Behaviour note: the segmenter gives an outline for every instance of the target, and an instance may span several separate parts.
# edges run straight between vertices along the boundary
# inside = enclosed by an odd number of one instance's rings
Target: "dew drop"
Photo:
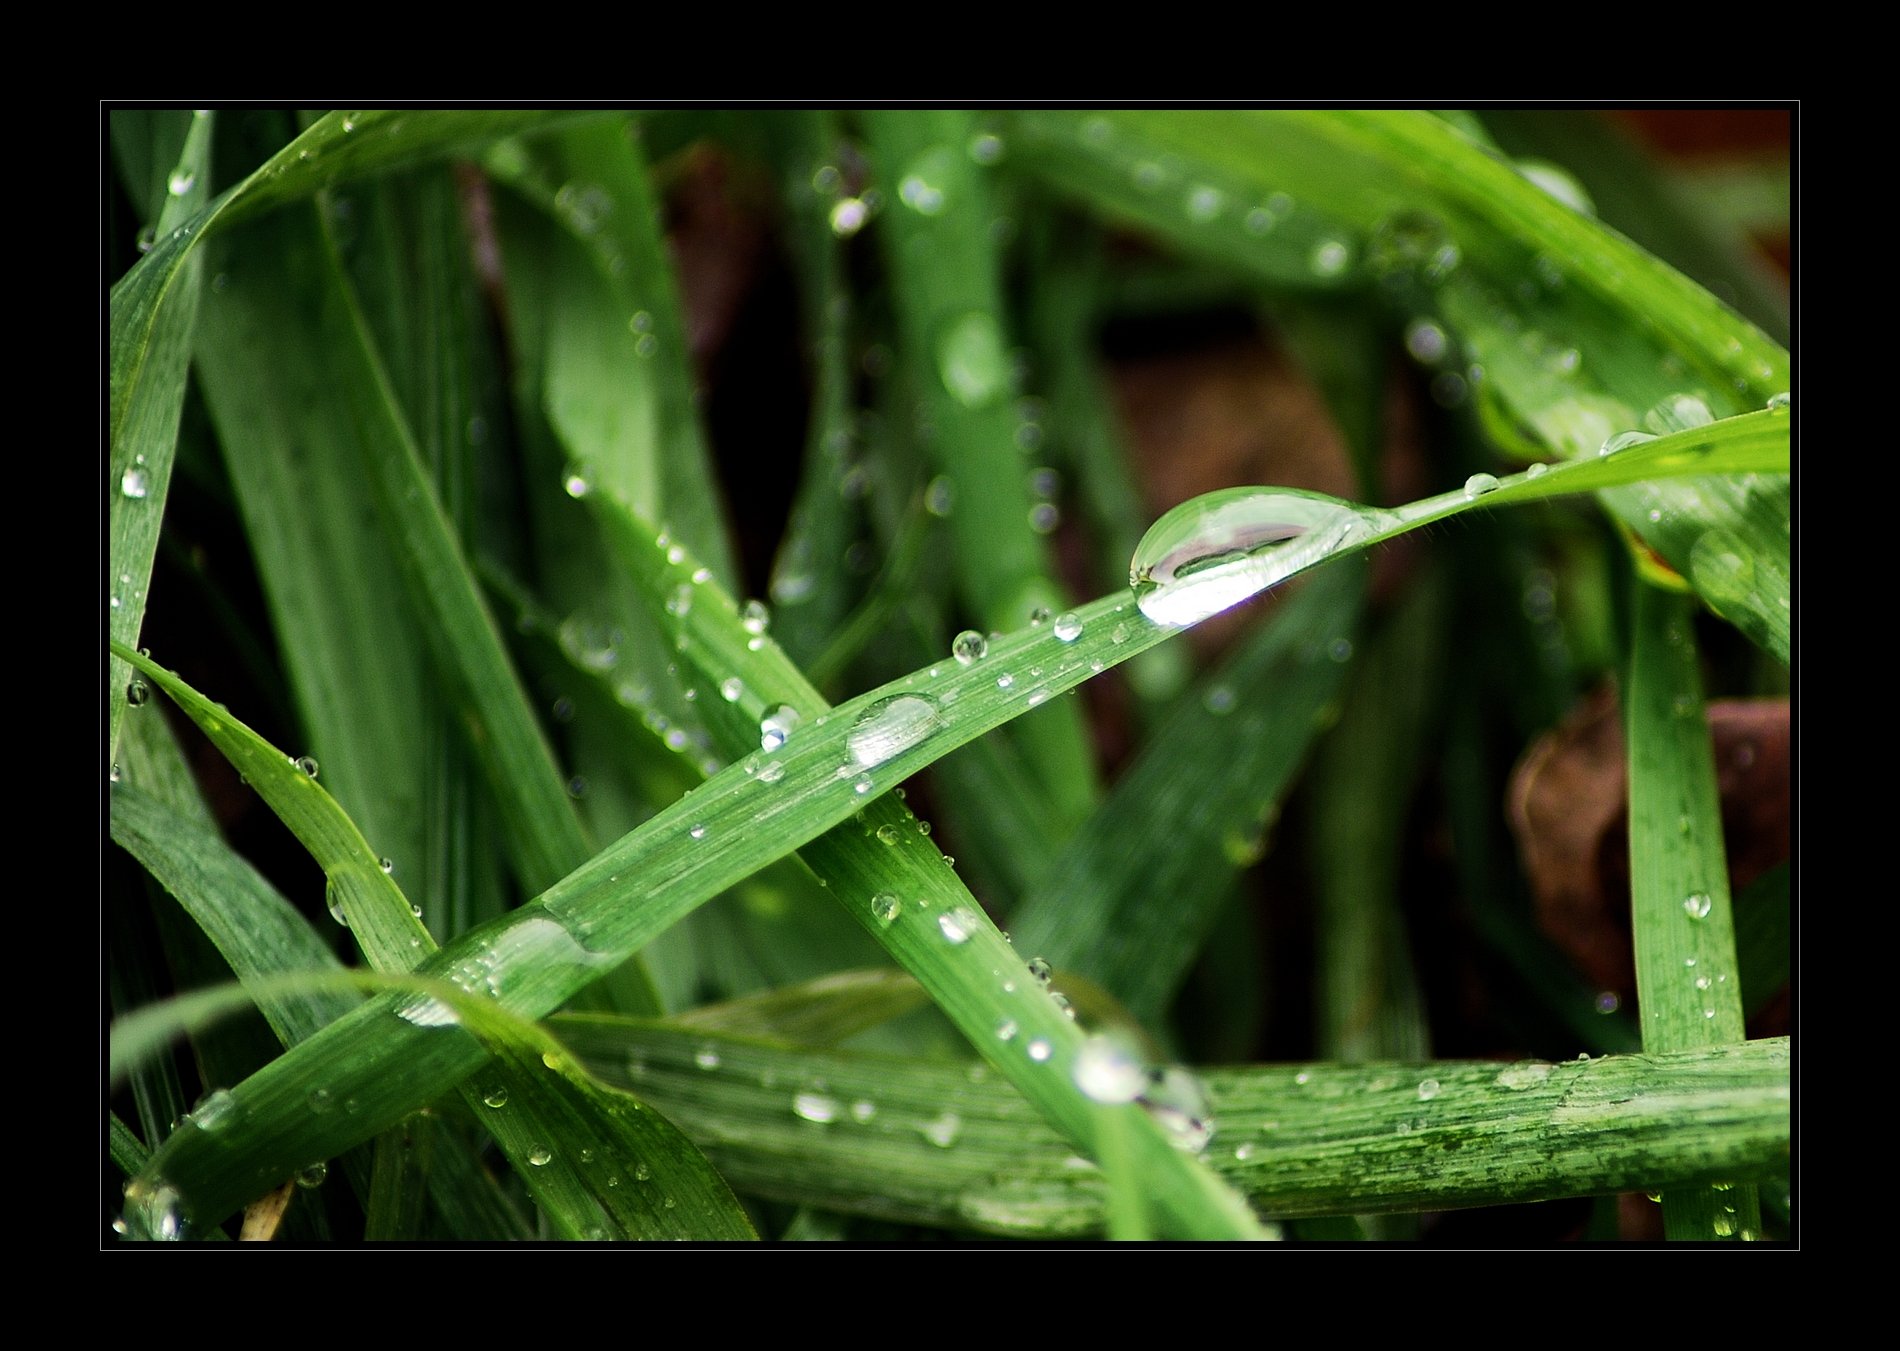
[[[564,489],[571,498],[578,499],[586,497],[591,490],[591,484],[581,473],[569,473],[564,480]]]
[[[1653,434],[1637,431],[1626,431],[1612,436],[1603,442],[1598,452],[1599,456],[1607,457],[1616,454],[1633,446],[1657,439]]]
[[[877,701],[860,714],[847,738],[847,747],[854,761],[862,768],[872,768],[921,743],[941,726],[936,701],[922,695],[900,694]]]
[[[142,678],[134,677],[129,683],[126,690],[126,702],[133,707],[138,707],[146,703],[149,697],[149,687]]]
[[[952,654],[960,665],[968,666],[984,657],[988,650],[988,643],[983,634],[974,630],[965,630],[957,635],[952,644]]]
[[[142,499],[147,496],[149,484],[145,470],[135,466],[125,469],[121,479],[121,491],[125,497],[133,499]]]
[[[505,1106],[510,1098],[506,1086],[497,1085],[484,1093],[483,1098],[485,1105],[493,1109],[499,1109]]]
[[[542,1167],[550,1163],[553,1157],[552,1151],[545,1146],[537,1144],[530,1151],[527,1157],[530,1164],[536,1167]]]
[[[954,1145],[962,1130],[962,1119],[955,1113],[947,1110],[921,1127],[922,1134],[931,1143],[940,1148],[949,1148]]]
[[[1712,912],[1713,904],[1712,898],[1708,893],[1698,892],[1690,894],[1683,902],[1684,911],[1693,920],[1704,920]]]
[[[972,136],[968,144],[967,151],[971,160],[980,165],[991,165],[996,163],[1002,158],[1005,147],[1001,136],[986,132]]]
[[[759,635],[765,633],[769,625],[769,611],[761,601],[754,599],[747,601],[740,611],[741,624],[748,634]]]
[[[1004,1018],[997,1024],[996,1035],[999,1040],[1006,1042],[1013,1040],[1018,1034],[1019,1029],[1016,1020],[1009,1018]]]
[[[821,1093],[811,1092],[801,1092],[793,1099],[793,1111],[800,1119],[820,1124],[827,1124],[836,1119],[841,1107],[837,1100]]]
[[[1208,494],[1178,506],[1159,519],[1144,536],[1131,560],[1130,581],[1140,609],[1152,622],[1172,626],[1190,625],[1237,604],[1348,544],[1371,535],[1380,521],[1377,513],[1325,495],[1289,489],[1238,488]]]
[[[1029,1042],[1026,1048],[1029,1058],[1033,1061],[1040,1063],[1048,1061],[1052,1054],[1053,1049],[1049,1040],[1038,1038]]]
[[[1407,327],[1404,340],[1407,351],[1418,361],[1428,365],[1436,363],[1444,357],[1449,347],[1447,335],[1439,325],[1427,319],[1418,319]]]
[[[783,746],[802,720],[796,710],[786,705],[780,705],[761,721],[761,748],[767,752],[776,751]]]
[[[1040,984],[1047,986],[1052,978],[1052,969],[1050,963],[1042,957],[1033,957],[1026,964],[1030,973]]]
[[[1149,1085],[1140,1100],[1149,1113],[1168,1133],[1172,1143],[1186,1152],[1198,1153],[1206,1147],[1214,1132],[1214,1121],[1205,1088],[1196,1077],[1179,1066],[1151,1072]]]
[[[1608,1015],[1617,1012],[1620,1006],[1620,997],[1613,991],[1603,991],[1597,996],[1595,1002],[1595,1009],[1599,1014]]]
[[[744,685],[742,679],[736,676],[725,678],[718,687],[722,698],[728,703],[737,702],[744,694]]]
[[[854,1120],[861,1124],[867,1123],[875,1117],[877,1109],[874,1103],[868,1100],[861,1099],[854,1102],[851,1106],[850,1111]]]
[[[1225,204],[1224,194],[1210,186],[1198,185],[1190,191],[1187,202],[1187,214],[1191,221],[1202,224],[1210,222],[1219,216]]]
[[[306,755],[297,758],[294,762],[295,767],[313,780],[317,778],[319,773],[319,763],[313,756]]]
[[[1770,396],[1766,403],[1766,408],[1771,411],[1790,411],[1792,403],[1791,393],[1783,391]]]
[[[700,1069],[709,1071],[719,1068],[721,1061],[720,1057],[715,1048],[708,1045],[700,1047],[695,1053],[694,1062]]]
[[[1309,262],[1310,269],[1316,276],[1331,277],[1339,275],[1345,271],[1350,261],[1350,248],[1343,242],[1334,238],[1317,242],[1310,255]]]
[[[1481,472],[1469,476],[1464,485],[1465,497],[1474,499],[1496,490],[1499,486],[1499,481],[1494,475]]]
[[[1436,1079],[1428,1078],[1421,1081],[1417,1086],[1417,1096],[1420,1101],[1429,1101],[1436,1097],[1440,1091],[1440,1084]]]
[[[959,906],[938,916],[938,926],[946,940],[956,946],[967,942],[979,923],[968,907]]]
[[[864,228],[864,220],[870,219],[870,207],[865,207],[863,198],[841,198],[832,204],[830,211],[830,227],[834,235],[841,239],[848,239]]]
[[[321,1186],[326,1181],[328,1173],[327,1162],[319,1161],[309,1165],[298,1172],[295,1178],[296,1185],[303,1189],[314,1189]]]
[[[1071,1076],[1079,1089],[1092,1100],[1106,1104],[1119,1104],[1131,1102],[1141,1095],[1148,1082],[1148,1074],[1133,1048],[1123,1037],[1104,1034],[1089,1037],[1075,1059]]]
[[[902,913],[902,902],[891,892],[880,892],[873,897],[870,903],[872,913],[883,926],[890,926]]]

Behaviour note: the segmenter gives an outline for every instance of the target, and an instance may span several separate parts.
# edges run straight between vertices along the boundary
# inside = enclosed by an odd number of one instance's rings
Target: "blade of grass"
[[[168,200],[152,249],[110,292],[108,491],[116,494],[109,533],[109,576],[115,579],[108,609],[108,637],[133,645],[140,629],[152,558],[167,493],[203,269],[198,245],[252,214],[311,194],[326,186],[574,114],[409,112],[329,115],[242,182],[204,206],[209,180],[210,116],[196,120],[175,180],[181,189]],[[108,760],[116,747],[119,709],[109,698]],[[109,665],[108,690],[124,689],[127,672]],[[134,493],[126,493],[127,475],[137,475]]]
[[[783,142],[778,148],[788,210],[787,235],[801,290],[802,331],[812,368],[812,407],[806,439],[804,466],[774,568],[770,590],[776,609],[775,638],[821,686],[828,684],[812,666],[845,619],[854,589],[845,568],[845,552],[854,538],[856,510],[840,489],[853,437],[855,394],[850,344],[853,315],[852,294],[846,283],[844,246],[828,220],[836,196],[815,186],[839,179],[833,160],[842,135],[836,114],[814,110],[772,119],[770,128]]]
[[[1512,166],[1431,115],[1390,111],[1174,112],[1123,111],[1099,114],[1046,110],[1017,117],[1028,163],[1058,185],[1108,204],[1127,196],[1128,160],[1177,166],[1184,180],[1247,183],[1242,195],[1221,186],[1221,201],[1253,201],[1279,191],[1333,219],[1332,258],[1341,277],[1353,271],[1355,244],[1393,303],[1440,316],[1482,377],[1476,390],[1492,436],[1524,453],[1586,454],[1626,430],[1674,430],[1656,421],[1684,408],[1703,420],[1759,407],[1791,390],[1790,356],[1755,327],[1665,264],[1553,197]],[[1649,542],[1736,625],[1785,662],[1789,658],[1787,485],[1700,481],[1607,496],[1605,507]],[[1170,195],[1148,222],[1185,248],[1241,233],[1232,212],[1206,223],[1193,221],[1192,200]],[[1259,240],[1232,258],[1268,280],[1278,275]]]
[[[1781,1040],[1660,1056],[1620,1056],[1569,1062],[1437,1062],[1357,1066],[1261,1066],[1203,1071],[1218,1127],[1208,1160],[1269,1215],[1293,1217],[1491,1205],[1636,1189],[1664,1173],[1683,1180],[1764,1174],[1780,1164],[1788,1147],[1789,1045]],[[965,1066],[848,1052],[821,1051],[624,1019],[565,1014],[555,1020],[556,1034],[605,1081],[624,1085],[664,1111],[703,1146],[739,1188],[778,1199],[887,1219],[1045,1238],[1101,1232],[1107,1218],[1104,1180],[1005,1083]],[[1680,1130],[1685,1118],[1699,1122],[1692,1138]]]
[[[470,1107],[492,1129],[554,1222],[570,1238],[629,1222],[646,1212],[594,1194],[605,1181],[582,1176],[585,1150],[605,1151],[613,1141],[625,1152],[642,1129],[651,1129],[625,1106],[598,1099],[589,1086],[562,1077],[544,1078],[532,1063],[548,1051],[518,1020],[476,1020],[480,1048],[504,1063],[491,1070],[483,1101],[499,1087],[512,1109],[504,1117]],[[345,915],[366,954],[386,972],[404,972],[435,950],[427,933],[354,824],[301,768],[167,673],[135,658],[235,763],[327,872],[333,905]],[[406,1091],[400,1075],[385,1077],[391,1062],[380,1059],[375,1045],[348,1046],[348,1017],[330,1025],[301,1048],[338,1043],[370,1065],[377,1087],[358,1096],[298,1075],[295,1051],[246,1082],[268,1084],[276,1096],[254,1095],[243,1084],[231,1095],[243,1121],[257,1111],[289,1129],[274,1154],[255,1162],[230,1182],[265,1189],[312,1158],[328,1157],[319,1143],[340,1127],[355,1142],[374,1132],[357,1128],[347,1114],[314,1114],[308,1109],[311,1096],[358,1101],[360,1118],[391,1126],[405,1113],[373,1099],[372,1093],[389,1100]],[[165,1216],[178,1206],[202,1225],[226,1213],[230,1207],[200,1206],[190,1189],[164,1174],[162,1159],[144,1181],[139,1205],[148,1214],[148,1232],[165,1228]],[[479,946],[443,968],[456,989],[490,989],[506,949]],[[395,1022],[426,1029],[459,1026],[472,1016],[458,1003],[454,1015],[431,1013],[434,1002],[398,1002]],[[517,931],[515,945],[545,943],[555,926],[544,919]],[[679,1186],[703,1200],[704,1184],[682,1176]],[[655,1167],[672,1168],[680,1156],[675,1150],[653,1161]],[[209,1148],[226,1151],[234,1144],[223,1131]],[[601,964],[580,953],[582,966],[597,971]]]
[[[756,754],[722,772],[517,912],[463,937],[426,965],[446,972],[473,960],[487,973],[483,983],[505,1007],[530,1017],[546,1013],[711,896],[863,809],[876,788],[893,786],[944,753],[1180,631],[1151,623],[1121,594],[1077,609],[1080,634],[1067,642],[1046,625],[1000,637],[986,658],[969,666],[946,662],[837,706],[772,755]],[[394,1001],[378,999],[232,1091],[261,1103],[243,1139],[213,1152],[188,1139],[153,1160],[203,1215],[225,1215],[283,1164],[284,1135],[304,1095],[317,1085],[358,1093],[362,1113],[323,1137],[339,1149],[361,1140],[463,1079],[486,1058],[480,1044],[447,1028],[421,1027],[394,1015]],[[992,927],[976,922],[981,945],[933,942],[924,931],[947,916],[962,932],[969,894],[942,872],[915,923],[884,930],[888,945],[953,1018],[1067,1129],[1088,1140],[1095,1108],[1067,1087],[1066,1073],[1080,1038],[1050,1000],[992,986],[987,971],[1013,970],[1020,962]],[[732,602],[710,585],[681,618],[685,658],[706,671],[745,670],[757,686],[799,691],[798,674],[766,639],[755,650]],[[1727,441],[1718,436],[1706,453],[1685,459],[1681,441],[1667,437],[1601,461],[1518,476],[1491,495],[1507,501],[1573,484],[1592,489],[1622,474],[1729,468]],[[1142,1163],[1175,1183],[1161,1201],[1182,1233],[1244,1231],[1242,1216],[1156,1131]],[[175,699],[242,766],[281,776],[288,765],[170,673],[124,648],[114,648]],[[600,516],[649,591],[666,595],[697,567],[614,505]],[[876,933],[884,921],[870,905],[887,873],[842,840],[814,866]],[[922,697],[934,708],[930,719],[911,719],[906,735],[877,739],[870,766],[852,748],[859,722],[890,714],[892,699]],[[1430,499],[1378,518],[1376,528],[1337,547],[1347,553],[1474,505]],[[991,1045],[999,1013],[1015,1022],[1029,1045],[1047,1044],[1049,1058],[1030,1067]],[[910,819],[891,804],[869,820],[902,834]],[[1318,551],[1288,560],[1308,567],[1329,555]],[[813,693],[797,697],[814,712],[821,706]],[[306,778],[296,792],[320,793]]]
[[[150,580],[173,464],[203,267],[201,259],[192,252],[165,279],[171,300],[160,313],[137,317],[122,312],[116,288],[113,295],[110,425],[110,447],[107,466],[109,591],[106,632],[112,640],[135,646],[142,626]],[[213,119],[208,113],[192,117],[180,158],[168,174],[166,195],[152,227],[157,238],[183,230],[208,197]],[[108,761],[116,754],[130,669],[107,657]],[[145,317],[140,351],[121,351],[121,328],[135,323]]]
[[[404,1009],[417,1019],[467,1028],[495,1058],[483,1099],[484,1122],[507,1150],[538,1170],[533,1188],[559,1237],[567,1239],[749,1239],[756,1236],[722,1179],[683,1135],[640,1102],[593,1079],[553,1036],[454,983],[341,970],[276,978],[274,995],[349,986],[400,991]],[[182,1028],[200,1027],[250,1000],[249,990],[220,986],[142,1010],[114,1026],[112,1057],[116,1075]],[[142,1225],[144,1237],[185,1237],[196,1223],[189,1203],[169,1184],[147,1171],[128,1188],[128,1224]],[[227,1093],[180,1124],[213,1139],[244,1129],[249,1108]],[[571,1159],[560,1158],[548,1140],[591,1142]],[[533,1112],[519,1108],[514,1097],[525,1086],[536,1099]]]
[[[968,610],[989,630],[1015,629],[1038,609],[1053,613],[1067,608],[1045,548],[1031,523],[1032,503],[1016,444],[1017,422],[998,261],[992,240],[989,184],[967,150],[978,131],[973,117],[953,111],[925,113],[865,113],[870,153],[891,206],[879,224],[906,358],[933,430],[928,442],[934,464],[953,483],[959,500],[949,519],[960,591]],[[1099,781],[1077,710],[1066,704],[1023,724],[1025,756],[1064,826],[1072,828],[1092,809]]]
[[[1350,1062],[1423,1059],[1430,1051],[1427,1020],[1399,890],[1399,862],[1408,812],[1439,701],[1443,667],[1438,635],[1446,631],[1447,587],[1442,576],[1421,575],[1379,632],[1364,635],[1343,715],[1314,757],[1310,852],[1317,903],[1315,922],[1319,972],[1316,1040],[1322,1059]]]
[[[1715,766],[1687,600],[1639,581],[1634,606],[1631,659],[1625,697],[1633,924],[1640,1015],[1645,1050],[1653,1053],[1739,1043],[1746,1035]],[[1748,1239],[1759,1235],[1761,1222],[1756,1190],[1719,1187],[1671,1190],[1664,1198],[1665,1231],[1672,1240]]]
[[[1009,919],[1020,950],[1046,959],[1059,973],[1078,972],[1114,992],[1143,1026],[1159,1024],[1230,890],[1228,880],[1264,852],[1257,843],[1306,758],[1327,709],[1337,700],[1346,669],[1329,650],[1353,629],[1364,596],[1365,570],[1345,565],[1315,577],[1246,639],[1234,656],[1173,708],[1104,803],[1067,843],[1046,877]],[[1224,771],[1210,782],[1204,767],[1218,759]]]

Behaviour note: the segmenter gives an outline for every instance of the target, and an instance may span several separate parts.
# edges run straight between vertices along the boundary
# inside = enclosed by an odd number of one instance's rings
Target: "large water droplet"
[[[1086,1096],[1100,1103],[1117,1104],[1131,1102],[1140,1096],[1148,1083],[1148,1074],[1132,1046],[1122,1037],[1104,1034],[1090,1037],[1077,1055],[1072,1072],[1073,1080]]]
[[[126,691],[126,702],[133,707],[138,707],[146,703],[149,697],[149,687],[141,677],[135,676],[128,684]]]
[[[1496,490],[1499,486],[1499,480],[1493,475],[1481,472],[1469,476],[1464,485],[1464,493],[1469,498],[1475,498]]]
[[[134,466],[124,470],[121,481],[121,491],[126,498],[141,499],[146,498],[149,486],[146,472],[141,468]]]
[[[1697,892],[1686,897],[1683,906],[1686,914],[1693,920],[1705,919],[1712,911],[1713,903],[1711,895],[1704,892]]]
[[[972,408],[987,406],[1007,394],[1011,384],[1010,362],[1001,331],[993,315],[982,311],[972,311],[951,322],[943,332],[936,349],[938,372],[945,389],[964,406]]]
[[[1241,602],[1357,539],[1367,538],[1379,527],[1379,513],[1323,494],[1288,489],[1238,488],[1208,494],[1173,508],[1148,529],[1131,560],[1130,579],[1141,611],[1157,625],[1190,625]]]
[[[902,910],[901,902],[893,893],[881,892],[873,897],[870,904],[872,912],[882,925],[888,926],[898,918]]]
[[[926,697],[914,694],[901,694],[877,701],[860,714],[847,738],[847,748],[858,766],[871,768],[920,743],[940,726],[936,702]]]

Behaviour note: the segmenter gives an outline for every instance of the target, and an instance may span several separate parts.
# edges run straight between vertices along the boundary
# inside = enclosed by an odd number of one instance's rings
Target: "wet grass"
[[[1332,112],[450,113],[411,110],[308,114],[114,111],[110,384],[107,962],[114,1021],[104,1219],[123,1237],[292,1241],[1204,1239],[1777,1239],[1791,1236],[1786,735],[1791,632],[1791,383],[1785,319],[1717,207],[1597,120]],[[1242,400],[1205,393],[1234,368]],[[1587,714],[1620,689],[1622,721]]]

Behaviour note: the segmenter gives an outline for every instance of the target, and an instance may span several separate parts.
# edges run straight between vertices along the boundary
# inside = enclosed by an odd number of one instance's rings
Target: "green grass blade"
[[[949,519],[959,587],[965,606],[983,628],[1000,631],[1017,628],[1038,608],[1053,614],[1067,608],[1046,549],[1032,522],[1032,501],[1016,441],[1018,421],[1000,285],[1000,266],[992,240],[989,184],[967,149],[978,129],[974,118],[962,112],[865,114],[869,146],[883,190],[893,202],[878,227],[895,285],[894,301],[907,362],[933,430],[929,443],[933,464],[953,485],[957,501]],[[1068,705],[1024,723],[1025,756],[1063,824],[1077,824],[1094,805],[1098,778],[1077,711]]]
[[[1317,903],[1315,919],[1320,1002],[1316,1040],[1322,1058],[1350,1063],[1378,1060],[1419,1060],[1431,1053],[1422,995],[1400,894],[1398,870],[1409,809],[1441,692],[1444,664],[1438,636],[1444,632],[1448,598],[1442,577],[1422,575],[1385,626],[1360,638],[1361,652],[1341,719],[1319,751],[1313,767],[1311,847]]]
[[[483,985],[509,1010],[530,1017],[545,1014],[713,895],[849,818],[932,760],[1178,632],[1148,622],[1125,593],[1079,608],[1073,642],[1042,625],[999,637],[985,657],[967,666],[948,660],[820,714],[821,703],[767,639],[754,648],[731,600],[706,583],[681,619],[682,656],[704,672],[743,672],[755,691],[787,691],[813,713],[809,727],[773,754],[756,753],[714,777],[520,910],[463,938],[429,962],[428,971],[481,969]],[[814,868],[932,994],[941,1008],[1073,1137],[1090,1140],[1096,1108],[1066,1082],[1080,1034],[1038,990],[1000,988],[991,972],[1014,971],[1021,960],[980,917],[948,868],[905,898],[925,904],[888,930],[871,902],[890,873],[847,829],[810,855]],[[393,1000],[372,1002],[234,1090],[272,1108],[257,1111],[237,1157],[184,1140],[154,1161],[204,1214],[226,1214],[279,1167],[284,1117],[316,1082],[357,1091],[363,1112],[327,1137],[339,1149],[360,1140],[468,1076],[485,1059],[481,1045],[451,1029],[416,1025],[396,1015]],[[175,697],[264,792],[263,774],[303,821],[313,855],[351,864],[342,881],[357,886],[394,885],[374,867],[355,877],[369,851],[352,829],[338,830],[312,782],[284,783],[294,768],[156,665],[114,648]],[[1181,1233],[1244,1232],[1246,1218],[1154,1128],[1140,1163],[1173,1181],[1159,1201]],[[603,500],[599,516],[646,591],[662,596],[689,582],[697,564]],[[1549,487],[1542,480],[1598,486],[1604,473],[1680,469],[1681,446],[1666,438],[1593,465],[1561,466],[1496,490],[1507,500]],[[1379,527],[1344,547],[1348,552],[1475,505],[1430,500],[1381,518]],[[1047,1043],[1049,1059],[1034,1062],[997,1049],[995,1031],[1002,1016],[1014,1021],[1028,1044]],[[898,698],[923,699],[931,710],[891,728],[885,718]],[[887,823],[902,841],[910,818],[890,804],[867,818],[872,830]],[[1719,447],[1690,460],[1700,467],[1723,466]],[[944,918],[970,938],[947,942]],[[395,1063],[406,1071],[395,1081],[383,1075]]]
[[[1175,165],[1185,192],[1160,193],[1147,221],[1184,249],[1246,234],[1241,206],[1279,193],[1330,218],[1338,277],[1353,275],[1359,257],[1396,305],[1439,317],[1482,378],[1476,390],[1490,433],[1519,454],[1588,455],[1614,435],[1756,410],[1791,390],[1790,355],[1756,328],[1674,269],[1550,195],[1513,167],[1432,115],[1390,111],[1171,112],[1125,111],[1100,114],[1048,111],[1019,116],[1031,163],[1056,183],[1107,203],[1126,197],[1130,164]],[[1785,594],[1790,525],[1786,483],[1669,483],[1605,498],[1605,505],[1682,573],[1737,626],[1785,662],[1789,655]],[[1268,256],[1277,227],[1230,257],[1262,278],[1286,280]],[[1228,209],[1197,222],[1192,183],[1209,188]]]
[[[854,538],[857,509],[840,489],[854,432],[855,400],[851,339],[854,311],[846,274],[844,246],[828,221],[836,197],[814,185],[838,178],[833,159],[841,136],[837,115],[816,110],[773,119],[770,128],[784,143],[779,149],[788,219],[786,229],[801,292],[802,331],[812,362],[812,403],[802,472],[773,570],[771,586],[776,639],[823,688],[827,683],[812,666],[846,618],[855,589],[845,566],[846,551]]]
[[[813,1046],[831,1046],[923,1005],[928,1000],[913,978],[902,972],[876,969],[839,972],[793,986],[765,991],[752,996],[686,1011],[670,1020],[676,1026],[713,1031],[726,1035],[771,1039]]]
[[[530,1183],[559,1237],[566,1239],[750,1239],[754,1234],[728,1187],[693,1145],[665,1120],[624,1093],[600,1084],[548,1033],[452,983],[351,972],[280,977],[266,994],[280,996],[347,985],[403,990],[404,1007],[420,1020],[466,1027],[494,1057],[479,1102],[470,1103],[510,1156],[537,1170]],[[112,1050],[115,1076],[179,1029],[212,1022],[252,998],[248,990],[220,986],[147,1008],[115,1025]],[[127,1221],[141,1237],[187,1237],[201,1218],[165,1177],[146,1171],[127,1190]],[[213,1140],[245,1130],[251,1105],[228,1094],[217,1097],[180,1125]],[[532,1111],[519,1102],[525,1089],[535,1099]],[[563,1156],[568,1141],[586,1142]]]
[[[1204,1071],[1218,1126],[1208,1159],[1265,1213],[1282,1218],[1491,1205],[1640,1189],[1661,1175],[1679,1181],[1764,1175],[1784,1162],[1789,1140],[1789,1045],[1782,1040],[1659,1056],[1620,1056],[1565,1062],[1438,1062],[1358,1066],[1264,1066]],[[626,1020],[577,1015],[556,1019],[557,1035],[606,1081],[622,1084],[665,1111],[746,1191],[833,1210],[1035,1238],[1099,1233],[1108,1221],[1104,1180],[1004,1082],[971,1066],[810,1049]],[[1699,1123],[1691,1138],[1680,1129],[1684,1119]]]
[[[114,789],[111,816],[112,837],[168,890],[224,955],[239,980],[247,983],[291,972],[342,969],[329,947],[273,886],[223,844],[212,831],[169,810],[127,782]],[[261,988],[255,991],[262,1014],[286,1045],[296,1045],[361,1002],[343,994],[304,995],[282,1000],[269,999]]]
[[[140,633],[174,458],[203,266],[194,252],[164,276],[164,288],[151,298],[153,313],[138,316],[113,293],[110,425],[110,446],[107,465],[109,590],[106,630],[110,639],[135,646]],[[193,116],[180,159],[168,173],[168,191],[153,229],[168,237],[196,212],[209,194],[212,117]],[[116,755],[129,669],[109,657],[107,760]],[[171,297],[159,313],[159,301]]]
[[[1074,971],[1111,990],[1143,1025],[1158,1025],[1229,893],[1230,878],[1263,853],[1258,841],[1302,765],[1329,706],[1336,702],[1346,669],[1330,651],[1353,630],[1364,592],[1364,569],[1346,565],[1314,577],[1166,718],[1100,809],[1072,836],[1048,874],[1009,921],[1020,950],[1046,958],[1060,975]],[[1217,759],[1223,772],[1210,781],[1204,767]]]
[[[510,144],[489,157],[490,170],[561,226],[558,238],[525,239],[516,231],[503,243],[533,269],[526,285],[510,280],[511,295],[536,312],[516,320],[538,328],[545,410],[576,471],[589,482],[625,496],[649,519],[662,521],[727,583],[737,576],[693,399],[693,379],[683,318],[636,123],[617,120],[582,124],[525,147]]]
[[[1584,186],[1602,219],[1637,244],[1723,296],[1778,343],[1788,344],[1787,300],[1737,223],[1710,209],[1706,197],[1689,178],[1665,172],[1606,116],[1578,117],[1542,110],[1495,109],[1486,112],[1486,122],[1513,155],[1530,155],[1565,166]],[[1788,166],[1784,161],[1767,182],[1779,181],[1781,221],[1785,228],[1788,197]]]
[[[1631,662],[1625,696],[1633,923],[1640,1014],[1645,1050],[1652,1053],[1740,1043],[1745,1037],[1741,982],[1736,957],[1734,922],[1713,755],[1688,604],[1683,598],[1639,582],[1635,600]],[[1732,1239],[1760,1233],[1761,1220],[1754,1188],[1673,1190],[1664,1197],[1665,1227],[1671,1239]]]

